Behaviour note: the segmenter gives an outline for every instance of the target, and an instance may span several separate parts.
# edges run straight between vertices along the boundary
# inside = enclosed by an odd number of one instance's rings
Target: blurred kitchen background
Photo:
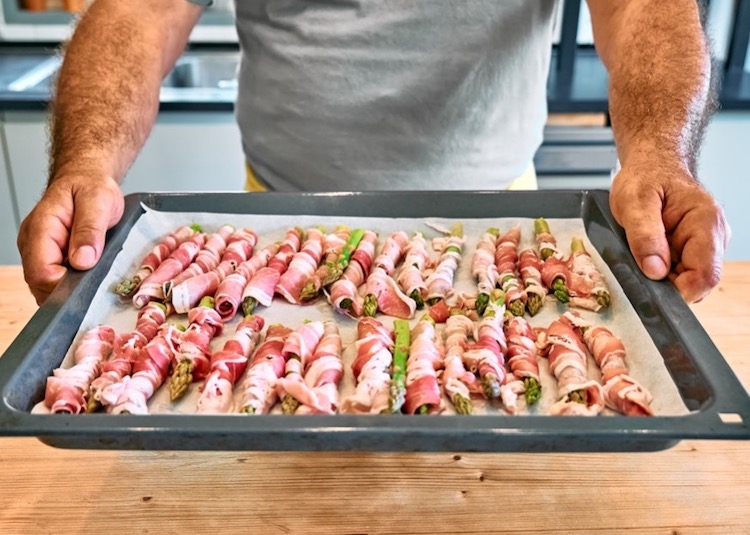
[[[123,192],[162,191],[241,190],[244,184],[244,166],[239,133],[233,115],[238,54],[231,0],[215,0],[192,35],[190,45],[162,86],[160,114],[151,136],[122,186]],[[46,109],[58,64],[56,46],[70,35],[77,15],[91,0],[0,0],[0,227],[0,264],[20,263],[15,244],[18,225],[39,199],[47,179]],[[608,188],[617,159],[607,114],[607,75],[595,52],[588,10],[583,0],[564,0],[560,7],[548,89],[549,117],[544,143],[534,158],[541,188]],[[725,208],[734,233],[727,259],[750,259],[750,234],[741,230],[750,227],[750,186],[744,157],[750,149],[750,60],[748,53],[750,30],[750,0],[706,0],[707,27],[723,81],[720,98],[721,109],[710,125],[700,159],[700,179]]]

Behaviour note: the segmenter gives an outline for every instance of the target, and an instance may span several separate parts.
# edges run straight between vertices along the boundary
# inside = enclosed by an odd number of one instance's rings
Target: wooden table
[[[429,454],[80,451],[53,449],[32,438],[4,438],[0,440],[0,533],[149,533],[156,534],[201,532],[226,533],[407,533],[416,534],[461,533],[589,534],[630,533],[697,535],[750,533],[750,442],[684,441],[666,452],[617,454],[507,454],[443,453]],[[747,389],[750,380],[750,262],[728,264],[721,285],[694,310]],[[0,267],[0,352],[4,350],[36,309],[24,285],[20,267]]]

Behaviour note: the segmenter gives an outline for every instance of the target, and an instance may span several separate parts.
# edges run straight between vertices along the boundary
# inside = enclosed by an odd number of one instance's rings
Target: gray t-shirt
[[[546,83],[557,0],[259,0],[236,0],[236,18],[242,54],[236,112],[247,160],[263,183],[277,191],[339,191],[411,189],[501,189],[526,169],[541,141],[546,114]]]

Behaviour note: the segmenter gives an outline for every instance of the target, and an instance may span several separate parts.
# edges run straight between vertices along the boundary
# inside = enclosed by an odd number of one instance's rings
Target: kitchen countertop
[[[223,533],[409,533],[416,534],[505,532],[530,534],[629,533],[697,535],[750,533],[750,441],[684,441],[666,451],[651,453],[616,453],[482,454],[474,453],[326,453],[97,451],[53,449],[32,438],[0,438],[0,524],[4,533],[188,533],[196,530]],[[720,285],[693,310],[746,388],[750,383],[750,262],[729,262]],[[36,309],[18,266],[0,266],[0,351],[4,351]]]

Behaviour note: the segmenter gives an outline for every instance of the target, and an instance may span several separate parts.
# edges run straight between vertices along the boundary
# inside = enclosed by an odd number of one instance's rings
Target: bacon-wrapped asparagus
[[[277,400],[275,385],[276,381],[283,375],[286,361],[282,353],[286,338],[292,331],[288,328],[279,324],[275,324],[268,327],[265,340],[258,348],[253,357],[239,388],[241,395],[240,407],[239,412],[246,414],[261,414],[269,412]]]
[[[241,303],[243,291],[247,283],[257,271],[266,266],[271,258],[277,253],[279,247],[279,243],[273,243],[256,252],[250,259],[240,264],[235,271],[231,273],[220,283],[215,295],[215,308],[225,322],[230,321],[235,315]]]
[[[320,262],[323,253],[324,235],[320,228],[312,227],[305,232],[305,240],[302,244],[300,249],[292,258],[287,269],[281,274],[275,288],[275,292],[284,297],[289,303],[300,304],[300,293],[307,281],[315,272]]]
[[[443,390],[453,404],[458,414],[471,414],[473,410],[473,405],[471,401],[471,393],[482,393],[482,388],[474,374],[466,369],[463,362],[463,355],[469,344],[469,337],[473,335],[475,328],[474,322],[463,314],[456,314],[449,317],[446,322],[445,337],[445,343],[446,351],[442,381]]]
[[[300,359],[290,358],[286,365],[286,377],[279,379],[276,387],[283,392],[282,410],[288,414],[334,414],[338,408],[338,386],[343,373],[343,364],[341,360],[341,340],[336,322],[328,321],[324,323],[324,333],[311,356],[304,365]]]
[[[74,365],[68,368],[59,368],[55,369],[52,376],[47,379],[44,403],[53,413],[60,413],[79,414],[86,409],[90,385],[92,381],[99,373],[102,363],[111,353],[115,336],[114,328],[106,325],[101,325],[86,332],[74,352]]]
[[[503,235],[498,238],[495,253],[495,263],[497,268],[498,278],[498,282],[505,295],[506,303],[506,309],[516,316],[522,316],[525,311],[527,299],[527,295],[517,275],[516,266],[519,257],[517,251],[520,240],[520,227],[512,228]]]
[[[91,382],[87,411],[93,412],[101,408],[101,396],[104,389],[110,385],[118,383],[131,374],[133,365],[137,359],[143,347],[154,338],[159,328],[165,321],[171,310],[168,305],[152,301],[138,311],[138,318],[135,330],[123,335],[117,335],[114,340],[112,357],[103,363],[101,374]]]
[[[586,353],[581,337],[576,331],[575,322],[579,321],[575,315],[567,312],[550,324],[545,333],[540,335],[538,342],[543,354],[548,358],[551,371],[558,381],[558,401],[551,407],[550,412],[555,415],[597,415],[604,406],[602,387],[597,381],[587,379]]]
[[[418,309],[422,308],[424,304],[424,298],[427,292],[427,285],[425,282],[424,271],[429,262],[429,256],[426,241],[421,232],[415,232],[406,249],[406,256],[404,260],[403,265],[397,277],[397,281],[402,291],[414,300]]]
[[[308,362],[311,358],[325,331],[324,324],[319,321],[304,323],[288,336],[282,349],[282,354],[286,360],[285,373],[289,383],[296,380],[289,375],[297,375],[296,379],[300,380]],[[299,401],[292,395],[282,391],[277,393],[282,401],[282,411],[286,414],[293,414],[299,405]],[[277,385],[281,384],[277,380]]]
[[[329,301],[337,312],[356,317],[362,316],[362,303],[357,289],[367,280],[373,261],[376,246],[377,234],[370,230],[366,230],[343,273],[342,277],[331,285],[329,297]]]
[[[191,264],[185,269],[171,279],[163,282],[163,292],[167,299],[171,300],[171,296],[172,288],[189,279],[198,275],[209,272],[217,267],[221,261],[221,257],[227,246],[227,241],[235,230],[233,226],[227,224],[222,226],[215,232],[208,236],[205,243]]]
[[[525,287],[527,298],[526,306],[528,311],[531,316],[535,316],[543,306],[544,297],[547,295],[547,288],[543,285],[541,271],[543,266],[540,258],[534,249],[526,249],[520,252],[518,263],[520,274]]]
[[[412,318],[417,307],[415,301],[402,292],[392,277],[396,266],[403,257],[409,240],[405,232],[399,231],[390,235],[383,244],[383,249],[374,262],[374,266],[366,281],[366,293],[363,306],[364,315],[372,317],[379,310],[385,314],[401,318]]]
[[[162,239],[143,260],[140,267],[133,277],[129,279],[125,279],[118,284],[115,289],[115,293],[123,298],[129,298],[140,286],[141,282],[157,269],[160,264],[182,243],[201,232],[201,227],[195,224],[190,226],[186,225],[178,228],[173,233]]]
[[[174,354],[170,387],[170,397],[173,402],[182,397],[191,383],[204,379],[210,367],[210,350],[209,346],[211,339],[221,334],[223,330],[223,323],[218,313],[214,308],[214,297],[204,297],[199,304],[188,312],[189,325],[183,335],[178,349]]]
[[[244,287],[242,299],[243,314],[248,315],[253,312],[258,303],[264,306],[270,306],[275,292],[276,286],[281,276],[287,269],[294,255],[299,251],[300,245],[304,238],[304,234],[301,228],[291,228],[287,231],[285,239],[280,246],[276,254],[269,260],[268,265],[257,271]]]
[[[204,233],[198,233],[178,246],[162,264],[142,282],[138,290],[133,297],[133,303],[136,308],[140,309],[152,300],[164,300],[165,296],[163,289],[163,283],[170,280],[187,268],[201,249],[206,239]]]
[[[357,249],[365,234],[365,229],[356,229],[350,232],[348,227],[339,227],[336,233],[329,235],[326,240],[326,255],[322,264],[316,271],[307,283],[301,294],[302,301],[310,300],[317,296],[321,290],[339,280],[350,263],[353,254]]]
[[[226,247],[222,253],[220,263],[215,268],[180,281],[181,276],[173,280],[170,290],[173,305],[177,313],[186,313],[197,304],[201,298],[214,295],[222,281],[233,272],[243,262],[247,260],[252,253],[257,241],[257,235],[249,229],[236,229],[228,239]],[[199,252],[196,263],[201,255]]]
[[[584,297],[575,297],[571,298],[571,305],[578,306],[592,310],[597,311],[602,307],[607,308],[610,304],[611,300],[611,296],[606,284],[604,277],[594,264],[581,239],[574,236],[572,240],[571,247],[572,254],[568,262],[571,272],[581,276],[590,280],[592,285],[591,294],[595,299],[593,303],[591,299]]]
[[[629,416],[649,416],[653,414],[649,405],[652,399],[651,393],[630,376],[625,360],[626,354],[622,341],[604,326],[584,326],[583,331],[583,337],[586,344],[601,370],[602,376],[604,400],[607,407]]]
[[[393,351],[392,377],[390,384],[388,406],[387,412],[392,413],[399,413],[405,402],[407,389],[406,390],[407,368],[411,342],[411,335],[409,323],[403,319],[396,319],[394,322],[394,329],[395,343]]]
[[[197,404],[197,413],[227,413],[232,412],[233,397],[232,392],[234,385],[246,370],[249,357],[257,345],[264,325],[262,316],[246,316],[237,326],[234,335],[226,341],[222,350],[215,353],[211,356],[209,373],[202,387],[201,395]]]
[[[437,265],[434,270],[427,278],[426,282],[427,288],[426,303],[431,306],[449,297],[453,290],[453,278],[461,260],[462,248],[465,241],[462,223],[456,223],[451,227],[449,235],[432,239],[433,249],[441,252]]]
[[[536,343],[536,335],[527,321],[522,317],[512,317],[506,323],[504,329],[508,346],[508,363],[513,374],[523,381],[526,403],[530,405],[535,404],[541,398],[542,390],[539,374],[539,368],[536,359],[537,350]]]
[[[489,301],[490,294],[497,284],[498,274],[497,268],[495,264],[495,253],[499,231],[497,228],[489,228],[481,237],[472,256],[472,262],[471,266],[472,274],[477,281],[477,285],[478,293],[475,307],[478,314],[483,314]]]
[[[406,391],[404,409],[407,414],[424,414],[441,412],[441,395],[436,371],[443,367],[443,358],[437,340],[434,324],[429,315],[425,315],[413,329],[412,337],[407,364]]]
[[[164,322],[155,337],[145,347],[134,364],[132,376],[123,378],[120,382],[110,385],[103,390],[101,400],[108,412],[115,414],[148,414],[148,401],[159,387],[163,384],[168,374],[170,365],[181,339],[183,333],[176,327]]]
[[[555,257],[561,259],[562,255],[558,249],[556,239],[551,232],[547,221],[543,218],[539,218],[534,221],[534,228],[536,240],[541,259],[544,261],[551,257]]]
[[[377,414],[387,411],[389,403],[390,383],[391,376],[389,372],[393,361],[392,353],[394,346],[393,332],[376,319],[367,317],[359,320],[357,328],[358,338],[356,342],[357,356],[352,365],[352,369],[356,384],[356,392],[342,402],[342,413]]]

